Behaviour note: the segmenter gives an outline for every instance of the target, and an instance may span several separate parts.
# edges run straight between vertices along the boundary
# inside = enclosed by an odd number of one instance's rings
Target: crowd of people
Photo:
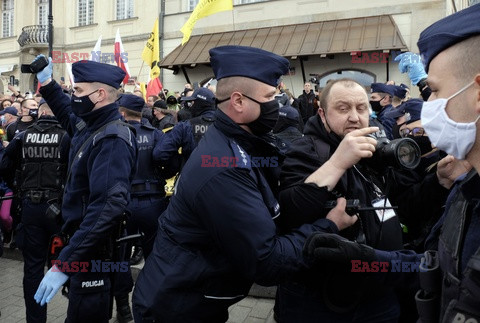
[[[36,75],[41,85],[39,93],[22,95],[11,86],[12,95],[1,98],[0,111],[3,133],[0,157],[2,201],[0,217],[4,242],[21,249],[24,259],[24,295],[28,322],[46,322],[46,306],[61,288],[68,298],[67,322],[108,322],[115,299],[119,322],[227,322],[229,306],[246,297],[253,283],[277,287],[274,310],[276,322],[477,322],[480,318],[480,163],[480,61],[476,52],[480,45],[480,27],[472,23],[480,18],[480,3],[438,21],[421,33],[418,43],[420,54],[405,52],[395,58],[399,68],[420,91],[420,98],[412,97],[409,86],[392,81],[372,83],[368,90],[354,79],[333,79],[320,89],[305,81],[303,93],[296,99],[280,80],[289,71],[289,60],[270,52],[247,46],[221,46],[209,50],[211,66],[217,80],[216,87],[194,87],[186,83],[182,92],[165,90],[145,98],[139,88],[128,94],[119,87],[126,74],[118,67],[86,60],[72,64],[75,86],[70,90],[52,78],[52,62]],[[140,249],[146,262],[134,284],[130,270],[131,258],[138,258]],[[115,263],[126,270],[113,270]]]

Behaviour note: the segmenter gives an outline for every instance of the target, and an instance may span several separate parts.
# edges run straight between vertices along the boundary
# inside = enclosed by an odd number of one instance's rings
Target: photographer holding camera
[[[412,159],[403,167],[412,168],[418,164],[418,146],[409,139],[398,141],[392,146],[385,137],[376,139],[374,135],[380,129],[376,127],[369,127],[368,97],[364,88],[353,79],[341,79],[330,82],[322,92],[319,113],[306,124],[303,138],[297,140],[293,143],[282,167],[280,201],[282,213],[278,221],[279,226],[286,232],[325,216],[329,211],[326,204],[340,197],[359,200],[361,208],[346,211],[360,219],[354,225],[337,233],[351,241],[350,248],[360,250],[365,253],[364,261],[374,261],[370,246],[382,250],[393,250],[402,249],[402,229],[397,215],[419,206],[434,208],[442,206],[452,182],[447,173],[441,171],[445,164],[439,163],[439,172],[426,177],[421,183],[411,170],[399,170],[400,165],[405,161],[404,149]],[[397,321],[400,314],[399,306],[393,288],[383,285],[372,276],[352,273],[349,266],[338,267],[331,262],[322,262],[319,258],[320,268],[301,272],[278,286],[275,312],[278,322],[378,322]],[[398,210],[392,209],[391,205],[398,206]],[[402,145],[401,151],[394,150]],[[416,259],[412,254],[412,262]]]

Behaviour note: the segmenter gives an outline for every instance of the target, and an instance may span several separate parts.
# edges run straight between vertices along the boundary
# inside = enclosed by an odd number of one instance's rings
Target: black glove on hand
[[[312,234],[307,240],[304,247],[303,252],[304,255],[307,259],[316,263],[324,262],[349,263],[353,260],[358,260],[370,262],[376,260],[376,256],[373,248],[369,247],[369,246],[350,241],[336,234],[324,233],[318,232]]]

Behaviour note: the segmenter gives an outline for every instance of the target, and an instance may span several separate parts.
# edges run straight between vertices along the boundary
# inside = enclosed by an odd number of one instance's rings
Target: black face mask
[[[250,129],[254,135],[260,136],[265,134],[271,131],[274,127],[278,119],[279,113],[279,106],[278,101],[274,100],[269,101],[265,102],[260,102],[248,96],[243,94],[247,98],[260,105],[260,116],[255,120],[249,123],[239,123],[239,125],[247,125]]]
[[[35,119],[38,117],[38,109],[29,109],[28,116],[29,116]]]
[[[71,96],[71,105],[73,113],[79,117],[81,117],[92,111],[95,106],[98,102],[94,103],[90,100],[89,96],[94,93],[98,91],[98,89],[85,96],[78,97],[74,95]]]
[[[392,129],[392,135],[394,139],[396,139],[401,138],[400,133],[399,131],[401,126],[405,124],[405,122],[399,125],[396,123],[393,124]]]
[[[380,112],[382,109],[383,108],[380,103],[381,100],[377,101],[369,101],[369,102],[371,106],[373,111],[378,112]]]
[[[420,149],[421,155],[423,155],[433,150],[431,142],[428,137],[429,136],[414,136],[408,135],[407,138],[413,139],[418,145]]]

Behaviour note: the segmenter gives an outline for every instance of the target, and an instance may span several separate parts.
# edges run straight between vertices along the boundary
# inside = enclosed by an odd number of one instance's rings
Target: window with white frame
[[[93,24],[94,12],[94,0],[78,0],[78,12],[77,10],[78,18],[78,26],[82,26],[86,25]]]
[[[2,0],[2,37],[9,37],[13,36],[14,28],[14,0]]]
[[[198,0],[188,0],[188,6],[187,11],[193,11],[198,3],[200,1]]]
[[[245,4],[257,2],[261,2],[264,0],[236,0],[235,3],[236,4]]]
[[[49,12],[48,4],[48,0],[37,0],[38,14],[38,24],[41,25],[48,25],[48,10]]]
[[[246,4],[251,3],[269,1],[267,0],[232,0],[234,5]],[[200,0],[187,0],[187,11],[193,11],[195,8],[199,1]]]
[[[117,20],[126,19],[130,18],[134,16],[134,0],[117,0],[116,3],[116,18]]]

